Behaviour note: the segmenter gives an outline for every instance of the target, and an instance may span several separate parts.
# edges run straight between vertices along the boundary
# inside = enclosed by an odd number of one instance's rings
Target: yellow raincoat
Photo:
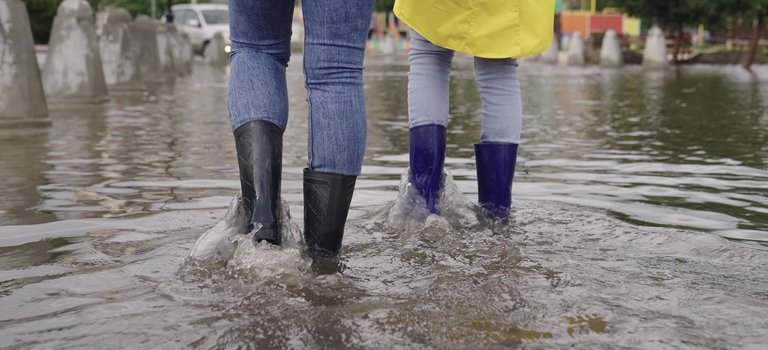
[[[535,54],[545,51],[552,42],[555,0],[396,0],[394,8],[395,14],[417,32],[436,45],[475,56],[487,58],[516,58]]]

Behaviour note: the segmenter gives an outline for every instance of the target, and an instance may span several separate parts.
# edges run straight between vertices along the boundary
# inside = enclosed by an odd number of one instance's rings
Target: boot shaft
[[[475,145],[477,178],[478,184],[478,196],[480,206],[484,209],[492,216],[500,218],[508,217],[511,205],[511,189],[513,181],[517,155],[518,145],[510,143],[480,143]]]
[[[327,257],[337,255],[341,247],[345,225],[357,177],[329,173],[315,172],[305,168],[303,185],[304,195],[304,223],[305,227],[304,234],[309,253],[314,257]]]
[[[446,140],[446,128],[440,125],[432,124],[417,127],[410,129],[410,180],[414,187],[425,200],[428,208],[431,213],[439,213],[439,204],[438,202],[443,180],[442,176],[445,158]]]
[[[279,222],[278,216],[282,166],[282,138],[283,130],[271,122],[265,121],[252,121],[241,126],[234,132],[240,175],[243,203],[246,215],[246,225],[245,232],[250,233],[258,225],[262,225],[253,237],[258,241],[265,240],[280,245]]]

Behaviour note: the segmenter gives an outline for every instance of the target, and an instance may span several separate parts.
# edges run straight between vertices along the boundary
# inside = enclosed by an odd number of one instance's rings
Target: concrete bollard
[[[389,35],[385,35],[383,39],[381,41],[380,47],[381,53],[386,54],[391,54],[395,52],[395,44],[393,38]]]
[[[83,0],[65,0],[59,7],[52,26],[48,53],[42,74],[43,83],[47,98],[51,102],[101,102],[109,98],[95,31],[93,13],[87,1]]]
[[[25,4],[18,0],[4,0],[0,4],[0,122],[25,122],[47,120],[48,111],[33,40],[30,23]]]
[[[171,57],[173,61],[173,67],[177,76],[181,77],[189,74],[188,66],[186,61],[186,57],[184,53],[185,45],[181,38],[180,33],[174,25],[168,25],[166,29],[167,29],[169,37],[169,46],[171,50]]]
[[[666,47],[666,41],[663,32],[658,26],[654,25],[649,31],[647,36],[645,48],[643,55],[643,66],[652,69],[660,69],[665,67],[668,65],[668,61]]]
[[[178,39],[180,43],[179,50],[179,54],[182,59],[183,64],[187,74],[191,74],[193,70],[194,50],[189,36],[186,32],[180,31],[179,34]]]
[[[205,59],[208,64],[216,66],[225,66],[229,63],[229,59],[228,55],[225,51],[225,42],[222,33],[215,33],[210,43],[206,46],[204,54]]]
[[[105,22],[100,29],[99,46],[106,83],[110,85],[121,84],[138,84],[140,80],[139,64],[136,49],[133,44],[131,16],[126,9],[119,8],[111,10],[107,13]]]
[[[539,58],[540,62],[547,64],[557,65],[559,62],[559,49],[557,40],[553,40],[548,50],[542,53]]]
[[[103,30],[108,20],[109,14],[109,12],[105,11],[100,11],[102,12],[97,12],[95,18],[96,32],[97,38],[99,38],[103,36]]]
[[[175,77],[174,58],[174,38],[172,32],[172,25],[164,23],[156,23],[156,35],[160,60],[160,64],[162,72],[168,79]]]
[[[160,56],[158,48],[156,23],[144,14],[136,18],[133,28],[133,45],[138,56],[139,66],[139,74],[142,81],[164,81],[160,60]]]
[[[604,67],[615,68],[623,65],[623,59],[622,52],[618,37],[615,31],[611,30],[608,30],[605,35],[602,42],[600,54],[600,65]]]
[[[525,56],[517,59],[518,63],[522,63],[520,64],[527,63],[534,63],[539,61],[541,54],[536,54],[538,55]]]
[[[586,56],[586,49],[585,45],[584,40],[581,33],[577,31],[571,35],[567,61],[568,65],[579,66],[585,65],[586,61],[585,54]]]

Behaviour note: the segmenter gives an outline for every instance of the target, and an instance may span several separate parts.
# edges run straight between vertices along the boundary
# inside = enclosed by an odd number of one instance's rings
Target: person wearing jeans
[[[346,219],[356,179],[360,173],[366,144],[366,124],[362,75],[364,54],[374,0],[303,0],[302,4],[305,32],[303,61],[309,111],[308,167],[304,171],[305,239],[310,256],[334,256],[340,250]],[[231,52],[230,56],[231,74],[228,91],[228,107],[236,145],[247,233],[253,233],[255,241],[265,241],[280,245],[281,229],[278,214],[282,165],[282,136],[287,124],[288,104],[286,70],[291,54],[290,47],[294,0],[229,0]]]
[[[517,77],[517,62],[515,58],[544,51],[552,40],[552,15],[555,0],[489,0],[480,2],[468,0],[456,0],[448,2],[437,2],[418,0],[396,0],[394,13],[410,26],[411,46],[408,92],[410,141],[410,160],[409,181],[423,198],[430,213],[440,214],[441,208],[439,203],[446,146],[446,130],[449,113],[449,76],[454,50],[474,55],[475,77],[481,99],[482,131],[479,143],[475,146],[479,201],[482,208],[493,218],[509,217],[511,202],[511,189],[522,125],[521,87]]]

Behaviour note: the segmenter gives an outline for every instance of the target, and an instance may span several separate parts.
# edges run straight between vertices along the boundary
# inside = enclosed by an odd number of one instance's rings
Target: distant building
[[[593,33],[603,33],[609,30],[613,30],[617,33],[633,36],[640,36],[641,24],[640,19],[631,17],[624,14],[607,9],[602,13],[587,11],[562,11],[560,15],[561,27],[561,32],[570,34],[577,31],[583,33],[588,37]]]

